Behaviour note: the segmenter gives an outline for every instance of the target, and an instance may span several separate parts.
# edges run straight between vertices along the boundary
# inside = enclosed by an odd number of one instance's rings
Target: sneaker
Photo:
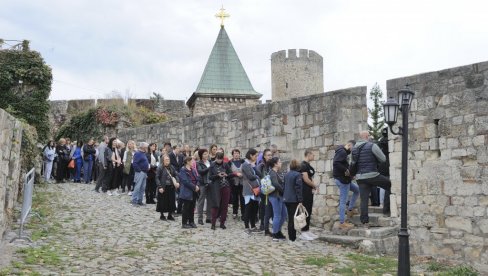
[[[160,218],[160,220],[165,221],[168,219],[163,215],[161,215]]]
[[[204,225],[203,221],[204,220],[200,219],[198,220],[198,224],[203,225]]]
[[[131,206],[134,207],[140,207],[140,205],[135,203],[131,203]]]
[[[110,196],[112,196],[113,195],[111,191],[107,191],[106,194]]]
[[[115,190],[112,194],[112,195],[117,196],[121,195]]]
[[[342,223],[340,223],[339,226],[340,229],[343,230],[349,230],[353,228],[354,226],[353,224],[346,222]]]
[[[257,233],[257,232],[261,232],[261,230],[257,229],[259,228],[254,227],[250,229],[250,232]]]
[[[220,228],[224,230],[228,228],[223,224],[222,225],[221,223]]]
[[[306,234],[308,232],[304,232],[300,234],[299,239],[306,241],[311,241],[314,239],[310,237]]]
[[[197,225],[194,223],[192,223],[190,224],[191,228],[197,228]]]
[[[216,226],[214,225],[212,225],[211,228],[211,230],[216,230]]]
[[[93,191],[97,193],[100,193],[100,191],[95,189]]]
[[[264,235],[267,236],[272,236],[275,234],[273,234],[268,230],[270,229],[266,229]]]
[[[167,218],[167,219],[171,221],[175,221],[175,219],[170,213]]]
[[[286,236],[284,236],[284,234],[280,231],[276,234],[278,235],[278,239],[282,240],[286,240]]]
[[[278,242],[280,239],[278,235],[278,233],[274,234],[272,234],[272,240],[276,242]]]
[[[313,239],[317,239],[318,237],[318,236],[310,231],[305,232],[307,233],[307,235]]]
[[[183,227],[181,228],[186,229],[191,229],[192,227],[192,226],[188,224],[185,224],[181,226]]]
[[[347,210],[346,212],[346,216],[347,214],[348,218],[352,218],[354,215],[358,215],[360,213],[356,210],[358,209],[354,209],[350,210]]]
[[[360,227],[365,229],[369,229],[369,223],[368,222],[366,223],[362,223],[360,226]]]
[[[132,192],[130,190],[128,193],[128,196],[132,196]]]

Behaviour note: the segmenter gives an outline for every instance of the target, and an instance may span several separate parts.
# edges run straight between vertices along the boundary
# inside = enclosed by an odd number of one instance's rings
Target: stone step
[[[364,237],[355,237],[343,235],[326,234],[324,235],[319,237],[319,240],[330,243],[343,245],[343,246],[356,249],[359,248],[359,244],[364,240]]]
[[[370,227],[369,229],[361,228],[354,228],[348,231],[347,235],[352,236],[358,237],[373,238],[381,238],[395,236],[399,233],[398,232],[399,228],[395,226],[390,226],[392,227]]]
[[[347,247],[355,249],[359,249],[360,252],[371,254],[387,254],[392,255],[397,254],[398,250],[398,237],[394,236],[390,237],[378,238],[371,238],[361,237],[342,235],[336,235],[329,233],[324,233],[319,237],[319,241],[325,242],[329,244],[338,244]]]
[[[373,213],[369,213],[369,223],[370,227],[386,227],[393,226],[397,225],[397,220],[394,218],[389,217],[385,217],[383,214]],[[358,226],[362,225],[359,215],[355,215],[350,219],[348,220],[353,224],[354,224]]]
[[[382,214],[383,212],[383,207],[375,206],[369,206],[368,209],[368,213],[370,214],[375,213]]]

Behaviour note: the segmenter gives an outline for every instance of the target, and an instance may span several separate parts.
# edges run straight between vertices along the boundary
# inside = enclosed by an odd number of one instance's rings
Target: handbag
[[[168,174],[171,178],[172,182],[176,189],[177,189],[181,186],[180,185],[177,181],[175,177],[173,177],[168,169],[166,169]]]
[[[309,215],[305,207],[300,203],[297,207],[297,208],[294,215],[294,226],[295,230],[300,231],[300,230],[307,225],[306,219]]]
[[[72,160],[68,163],[68,168],[73,169],[75,168],[75,163],[74,159],[70,159]]]
[[[275,191],[275,187],[272,184],[272,182],[269,174],[262,179],[261,180],[261,184],[260,189],[262,194],[264,195],[268,195],[273,192]]]

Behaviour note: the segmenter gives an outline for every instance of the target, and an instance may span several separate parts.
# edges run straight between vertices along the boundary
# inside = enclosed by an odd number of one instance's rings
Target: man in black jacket
[[[339,214],[340,228],[345,230],[350,229],[354,226],[351,223],[345,222],[346,206],[349,191],[352,191],[353,193],[347,209],[347,216],[350,218],[358,212],[354,209],[356,201],[359,196],[359,188],[357,184],[353,182],[350,174],[349,167],[348,156],[356,142],[354,140],[350,140],[344,145],[340,145],[336,150],[335,155],[333,161],[333,174],[335,182],[338,187],[340,192],[339,209]]]

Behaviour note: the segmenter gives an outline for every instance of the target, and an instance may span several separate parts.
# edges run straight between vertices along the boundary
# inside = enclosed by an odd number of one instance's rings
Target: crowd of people
[[[174,221],[176,216],[181,216],[182,229],[197,228],[197,223],[201,225],[210,224],[211,229],[215,230],[218,224],[221,229],[226,229],[228,209],[232,204],[232,220],[242,220],[244,228],[250,233],[263,232],[275,241],[287,239],[282,232],[282,226],[288,221],[288,239],[294,242],[297,238],[309,241],[318,238],[310,230],[314,193],[318,193],[318,183],[314,180],[315,170],[310,163],[316,159],[313,150],[304,150],[303,160],[292,159],[286,169],[282,164],[278,148],[274,145],[260,152],[252,148],[243,155],[239,149],[233,149],[228,158],[223,149],[214,144],[207,148],[194,148],[166,143],[158,150],[158,144],[142,142],[137,145],[132,139],[125,144],[118,139],[105,136],[99,144],[90,138],[84,145],[81,141],[72,142],[68,139],[60,139],[56,145],[52,140],[43,149],[44,177],[49,183],[53,177],[57,183],[63,183],[67,180],[79,183],[96,183],[94,192],[103,193],[109,196],[128,195],[132,206],[137,207],[154,204],[161,220]],[[338,147],[333,162],[333,175],[340,192],[339,215],[340,227],[346,229],[354,227],[344,218],[358,213],[355,208],[356,200],[361,197],[361,221],[367,228],[368,222],[368,199],[374,186],[379,186],[385,189],[388,196],[391,185],[388,178],[378,173],[378,165],[387,159],[377,145],[369,141],[369,135],[367,131],[359,133],[361,140],[356,143],[352,140]],[[305,226],[301,228],[294,226],[296,211],[303,208],[308,212]],[[263,188],[263,182],[269,182],[273,189]],[[389,212],[386,200],[390,197],[385,196],[384,212]],[[348,201],[349,191],[354,192]],[[299,237],[295,228],[300,232]]]

